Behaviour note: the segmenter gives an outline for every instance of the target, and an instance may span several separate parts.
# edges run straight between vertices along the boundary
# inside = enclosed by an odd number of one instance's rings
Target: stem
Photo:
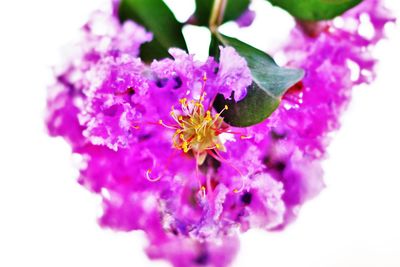
[[[212,9],[209,23],[209,27],[212,33],[217,33],[217,30],[220,24],[222,23],[226,6],[227,2],[227,0],[214,0],[213,8]]]

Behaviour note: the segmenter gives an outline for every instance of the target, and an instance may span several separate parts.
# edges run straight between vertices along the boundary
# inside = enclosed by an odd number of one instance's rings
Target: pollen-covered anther
[[[182,145],[182,148],[185,153],[187,153],[189,151],[188,146],[188,142],[186,141],[184,141]]]
[[[211,113],[212,112],[208,111],[207,110],[205,120],[209,122],[210,121],[212,121]]]

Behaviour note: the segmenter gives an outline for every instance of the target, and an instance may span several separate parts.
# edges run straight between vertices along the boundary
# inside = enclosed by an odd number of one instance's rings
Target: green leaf
[[[225,122],[233,126],[240,127],[245,127],[249,126],[254,125],[261,122],[265,119],[269,117],[276,109],[279,105],[280,99],[269,96],[267,92],[260,88],[256,83],[252,83],[252,85],[247,88],[247,94],[245,98],[240,101],[236,102],[234,101],[233,96],[229,99],[225,99],[223,95],[219,94],[215,100],[214,105],[217,111],[221,111],[226,104],[228,106],[228,110],[224,111],[222,115]]]
[[[209,47],[209,55],[213,57],[214,57],[215,60],[219,61],[220,54],[220,50],[219,46],[222,45],[218,39],[213,33],[211,36],[211,39]]]
[[[228,0],[224,15],[223,23],[228,21],[235,20],[240,17],[240,16],[248,7],[250,3],[250,0]],[[196,0],[196,7],[195,14],[197,25],[208,26],[209,21],[214,0]]]
[[[223,40],[223,44],[233,47],[240,55],[246,59],[249,68],[253,77],[254,82],[257,84],[270,95],[277,98],[281,97],[287,89],[302,79],[304,75],[304,71],[300,69],[291,69],[279,67],[275,62],[272,57],[264,52],[253,47],[237,39],[226,36],[222,36]]]
[[[182,32],[182,24],[178,22],[172,12],[162,0],[122,0],[119,7],[119,18],[121,22],[123,22],[130,19],[144,26],[149,31],[153,33],[154,38],[152,42],[144,44],[141,48],[141,56],[143,60],[148,61],[163,58],[169,56],[168,51],[169,47],[177,47],[187,51],[187,47]]]
[[[145,62],[150,62],[154,59],[160,59],[170,57],[170,54],[169,54],[167,49],[162,46],[158,41],[157,39],[153,39],[152,41],[148,43],[144,43],[140,48],[140,55],[141,59]]]
[[[230,108],[222,114],[226,122],[231,125],[240,127],[244,127],[256,124],[266,119],[278,106],[284,93],[292,86],[302,79],[304,75],[304,71],[300,69],[291,69],[279,67],[269,55],[237,39],[222,35],[219,35],[219,39],[224,45],[233,47],[247,62],[253,78],[253,83],[248,89],[246,97],[237,103],[233,100],[227,100],[222,96],[218,96],[214,105],[217,111],[221,111],[226,104]]]
[[[329,20],[344,13],[346,11],[352,8],[362,2],[364,0],[267,0],[274,5],[282,8],[298,19],[306,21],[310,21]]]

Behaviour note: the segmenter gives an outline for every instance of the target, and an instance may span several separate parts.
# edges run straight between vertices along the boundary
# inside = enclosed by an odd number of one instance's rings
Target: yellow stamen
[[[183,98],[178,101],[180,102],[182,106],[187,107],[187,101],[186,103],[187,99],[185,98]]]
[[[206,116],[205,119],[207,122],[212,121],[211,112],[209,110],[206,112]]]
[[[186,141],[184,141],[182,145],[182,148],[185,154],[186,153],[189,151],[188,146],[188,142]]]

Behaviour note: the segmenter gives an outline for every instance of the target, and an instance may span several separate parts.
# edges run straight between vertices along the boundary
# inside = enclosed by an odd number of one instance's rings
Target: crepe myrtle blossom
[[[211,107],[218,92],[229,98],[233,91],[237,101],[246,96],[246,88],[253,82],[245,60],[231,47],[222,48],[219,63],[210,57],[204,62],[196,61],[194,57],[178,49],[170,49],[171,58],[154,61],[148,66],[137,57],[140,45],[151,40],[152,35],[130,20],[121,25],[113,12],[96,12],[82,30],[82,39],[77,53],[63,68],[55,71],[56,80],[49,92],[46,122],[50,135],[63,137],[70,143],[74,153],[80,155],[84,164],[80,170],[79,183],[102,197],[104,213],[99,220],[101,226],[123,231],[143,230],[150,241],[146,251],[151,259],[166,259],[176,266],[229,266],[239,248],[237,233],[256,228],[273,231],[285,228],[297,215],[303,203],[316,195],[324,188],[321,165],[329,139],[327,134],[339,127],[339,117],[349,100],[354,85],[372,81],[374,62],[369,49],[382,38],[384,26],[390,19],[378,1],[365,1],[342,17],[344,27],[339,29],[331,25],[313,37],[306,36],[299,27],[293,30],[289,44],[283,50],[290,59],[288,65],[305,69],[307,73],[303,81],[292,87],[283,98],[280,107],[264,122],[247,128],[235,128],[225,123],[223,111],[218,113]],[[358,32],[356,27],[346,27],[353,23],[359,24],[366,15],[374,27],[373,36],[365,37]],[[357,65],[361,71],[356,78],[352,77],[349,62]]]

